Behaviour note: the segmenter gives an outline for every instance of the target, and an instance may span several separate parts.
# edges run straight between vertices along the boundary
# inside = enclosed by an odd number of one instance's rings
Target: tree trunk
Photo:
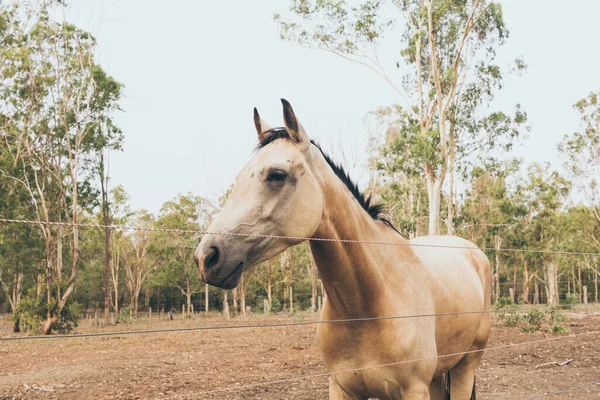
[[[447,201],[448,214],[447,219],[447,235],[454,235],[453,218],[454,220],[454,209],[453,205],[454,199],[454,185],[455,151],[455,143],[453,123],[450,130],[449,139],[449,193]]]
[[[232,288],[233,300],[233,312],[235,315],[239,315],[240,314],[239,309],[239,286],[233,289]]]
[[[502,238],[498,236],[495,236],[495,259],[496,272],[495,273],[495,300],[497,301],[501,295],[500,282],[500,272],[501,268],[500,261],[500,249],[502,241]]]
[[[228,319],[230,318],[230,314],[228,300],[228,290],[224,290],[223,301],[223,312],[224,318]]]
[[[581,302],[583,298],[583,288],[581,276],[581,268],[579,263],[577,264],[578,270],[579,296]]]
[[[272,307],[272,264],[269,260],[267,264],[268,268],[268,273],[267,290],[268,310],[269,311],[271,311]]]
[[[548,262],[546,270],[546,290],[548,298],[548,305],[553,306],[557,306],[559,303],[558,293],[557,270],[557,265],[553,262]]]
[[[241,276],[240,287],[240,305],[242,317],[246,315],[246,292],[245,279],[245,275],[243,272]]]
[[[47,237],[46,240],[46,258],[45,262],[46,278],[46,286],[47,304],[51,304],[51,296],[52,288],[51,277],[52,273],[51,269],[52,255],[51,246],[52,248],[51,238]],[[47,307],[47,311],[46,313],[47,317],[42,329],[43,334],[49,334],[52,328],[54,321],[53,317],[51,313],[50,307]]]
[[[517,285],[517,272],[518,266],[517,268],[517,263],[514,263],[513,266],[513,281],[512,288],[516,289]],[[514,300],[514,294],[513,296],[513,302]]]
[[[207,284],[205,284],[205,313],[208,313],[209,309],[209,285]]]
[[[290,311],[290,315],[294,314],[293,293],[293,254],[291,249],[290,248],[289,259],[289,297]]]
[[[193,294],[191,290],[189,282],[186,282],[186,306],[187,316],[190,317],[192,316],[192,303],[191,299]]]
[[[110,264],[111,256],[110,252],[111,234],[111,230],[108,226],[110,225],[110,212],[108,198],[108,176],[105,175],[104,153],[100,152],[100,162],[99,169],[101,185],[102,206],[103,222],[105,226],[104,232],[105,234],[105,255],[104,278],[104,317],[106,326],[110,324],[110,294],[111,290],[110,283],[110,276],[111,268]]]
[[[429,202],[429,228],[428,235],[440,235],[440,214],[441,192],[441,187],[442,181],[434,177],[429,176],[429,173],[427,176],[427,183]]]
[[[23,290],[23,274],[24,273],[20,272],[13,274],[12,290],[9,288],[2,279],[1,272],[0,270],[0,284],[6,295],[9,301],[10,307],[13,314],[13,332],[16,333],[20,332],[20,318],[16,312],[16,310],[20,302]]]
[[[523,273],[523,294],[524,302],[529,305],[529,282],[530,278],[529,277],[528,264],[526,260],[524,258],[523,265],[524,266]]]
[[[595,301],[597,304],[599,300],[598,295],[598,277],[599,273],[596,271],[594,271],[594,282],[595,294],[594,299],[595,297]]]

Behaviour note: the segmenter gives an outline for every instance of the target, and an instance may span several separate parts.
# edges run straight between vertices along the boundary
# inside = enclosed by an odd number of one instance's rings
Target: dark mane
[[[383,204],[376,203],[372,203],[372,199],[371,195],[366,196],[359,189],[357,184],[351,179],[349,175],[342,166],[334,162],[322,149],[315,141],[311,140],[311,143],[317,147],[338,178],[342,181],[354,197],[362,207],[374,220],[378,220],[383,222],[397,232],[398,231],[391,222]],[[263,133],[261,140],[256,149],[259,150],[278,139],[292,140],[286,128],[282,127],[279,128],[273,128]]]

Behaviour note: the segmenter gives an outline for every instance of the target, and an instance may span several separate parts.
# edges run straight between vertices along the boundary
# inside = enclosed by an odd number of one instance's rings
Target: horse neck
[[[381,250],[382,245],[373,244],[320,241],[310,241],[310,247],[327,294],[328,315],[324,318],[344,318],[376,315],[378,299],[384,291],[386,284],[386,272],[394,260],[385,260],[386,255],[399,254]],[[407,242],[382,221],[374,220],[353,197],[331,170],[331,174],[324,174],[327,178],[328,184],[323,184],[324,202],[323,218],[314,236],[316,238],[350,239],[374,241],[384,241]]]

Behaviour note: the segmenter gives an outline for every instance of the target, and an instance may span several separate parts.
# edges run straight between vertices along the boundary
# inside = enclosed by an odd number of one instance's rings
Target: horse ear
[[[287,100],[281,99],[283,106],[284,120],[285,126],[292,139],[296,142],[303,145],[308,146],[309,140],[308,136],[302,126],[298,121],[295,115],[291,105]]]
[[[259,139],[260,142],[262,142],[264,138],[264,133],[273,128],[263,121],[259,114],[257,109],[255,107],[254,109],[254,122],[255,126]]]

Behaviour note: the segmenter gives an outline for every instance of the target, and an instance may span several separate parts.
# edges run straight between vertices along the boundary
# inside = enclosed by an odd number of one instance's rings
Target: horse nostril
[[[211,246],[208,251],[205,255],[204,260],[204,269],[209,270],[219,264],[220,254],[219,249],[215,246]]]

